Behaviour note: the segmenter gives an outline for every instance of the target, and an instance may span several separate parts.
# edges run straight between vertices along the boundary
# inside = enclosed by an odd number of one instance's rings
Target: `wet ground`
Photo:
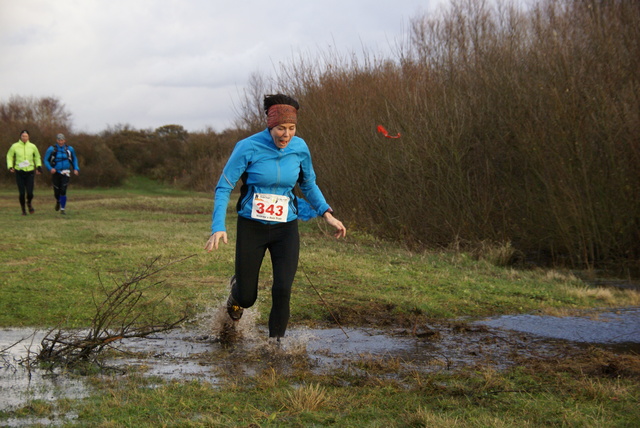
[[[640,354],[640,308],[622,308],[613,312],[591,311],[585,311],[582,316],[553,317],[549,316],[527,315],[507,315],[481,321],[477,323],[488,327],[505,329],[529,334],[537,336],[564,340],[579,343],[605,345],[612,348],[631,351]]]
[[[119,353],[105,362],[109,365],[129,370],[136,369],[146,375],[168,380],[198,380],[219,384],[232,376],[252,376],[274,365],[279,371],[293,370],[302,363],[306,369],[323,375],[338,370],[367,370],[373,363],[396,364],[404,370],[428,372],[462,369],[479,365],[503,369],[515,364],[518,358],[546,358],[561,357],[587,345],[607,347],[620,352],[640,353],[640,308],[627,308],[607,312],[587,311],[584,316],[556,317],[533,315],[512,315],[472,321],[467,320],[418,325],[410,329],[380,330],[365,328],[291,328],[280,343],[269,340],[263,327],[256,325],[254,311],[248,310],[238,324],[229,324],[222,310],[218,308],[200,321],[199,325],[171,331],[157,336],[123,341],[116,345]],[[0,411],[16,408],[34,399],[51,400],[64,397],[80,398],[89,395],[88,386],[79,378],[58,373],[54,374],[19,364],[30,352],[37,352],[44,333],[26,329],[2,329],[0,333],[0,366]]]

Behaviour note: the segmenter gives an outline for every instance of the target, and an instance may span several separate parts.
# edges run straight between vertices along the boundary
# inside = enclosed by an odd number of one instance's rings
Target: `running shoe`
[[[244,310],[235,300],[230,292],[227,302],[227,311],[229,315],[232,320],[237,321],[241,318]],[[235,275],[231,277],[230,284],[230,290],[235,285],[236,279]]]
[[[60,203],[61,202],[57,201],[55,207],[55,211],[59,211],[60,207]]]

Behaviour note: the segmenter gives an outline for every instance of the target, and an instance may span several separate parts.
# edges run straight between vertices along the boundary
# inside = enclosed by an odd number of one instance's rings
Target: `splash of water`
[[[265,328],[259,325],[259,310],[257,304],[250,308],[245,309],[242,318],[237,321],[231,320],[226,309],[226,300],[209,309],[207,318],[204,322],[205,329],[208,329],[208,333],[217,339],[221,345],[228,347],[240,347],[245,352],[263,354],[285,355],[290,357],[307,355],[307,345],[312,335],[302,330],[290,333],[281,338],[269,338]]]

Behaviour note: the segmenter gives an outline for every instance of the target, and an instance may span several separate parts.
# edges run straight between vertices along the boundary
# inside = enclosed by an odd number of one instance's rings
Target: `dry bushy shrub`
[[[115,187],[121,185],[127,177],[127,171],[118,160],[115,156],[112,150],[100,137],[86,134],[80,134],[78,135],[68,136],[68,144],[74,147],[75,152],[78,159],[80,170],[80,176],[72,178],[74,185],[78,185],[84,187]]]
[[[407,44],[398,47],[396,60],[371,58],[343,57],[330,53],[319,61],[298,60],[281,70],[272,85],[297,96],[302,105],[299,134],[309,142],[323,191],[350,226],[404,241],[412,247],[442,247],[454,242],[511,242],[514,248],[540,260],[583,267],[605,266],[611,261],[638,268],[640,257],[640,165],[640,42],[640,3],[627,1],[589,2],[571,1],[542,1],[523,11],[505,2],[453,1],[441,16],[427,15],[413,19]],[[401,132],[399,139],[387,139],[375,131],[380,123],[393,134]]]

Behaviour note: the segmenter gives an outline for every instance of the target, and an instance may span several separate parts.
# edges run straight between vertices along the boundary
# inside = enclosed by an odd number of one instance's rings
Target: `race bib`
[[[30,166],[30,162],[27,160],[25,160],[21,162],[17,165],[21,168],[25,168]]]
[[[267,194],[255,193],[253,200],[251,217],[255,219],[280,222],[286,222],[288,215],[288,206],[290,198],[282,195]]]
[[[69,169],[65,169],[65,170],[60,171],[60,174],[64,175],[68,177],[70,177],[71,172],[70,171]]]

